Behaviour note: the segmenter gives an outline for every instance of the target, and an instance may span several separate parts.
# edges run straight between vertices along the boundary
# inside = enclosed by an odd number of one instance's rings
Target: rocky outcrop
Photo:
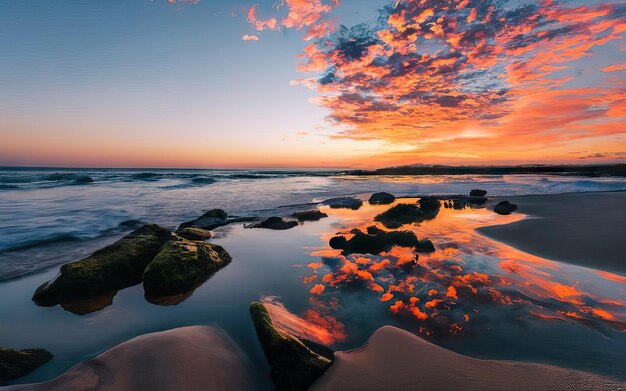
[[[147,266],[142,276],[146,300],[160,304],[160,299],[180,294],[183,299],[188,297],[187,293],[193,290],[208,279],[219,270],[231,262],[231,256],[221,247],[213,244],[202,242],[195,242],[182,238],[175,238],[164,245],[162,249]],[[174,302],[167,301],[168,304],[177,304],[175,299]]]
[[[156,225],[152,224],[143,226],[109,246],[97,251],[85,259],[63,265],[60,270],[60,274],[56,278],[41,285],[34,294],[33,299],[37,304],[44,306],[50,306],[72,302],[98,296],[122,289],[140,283],[146,267],[161,250],[162,246],[173,237],[171,232]]]
[[[192,227],[199,228],[207,230],[211,230],[224,225],[228,224],[228,215],[224,210],[220,209],[212,209],[196,219],[182,223],[179,228],[180,229],[188,227]]]
[[[385,227],[394,229],[406,224],[410,224],[417,223],[435,218],[439,211],[439,207],[432,209],[425,209],[413,204],[398,204],[375,217],[375,221],[381,222]],[[436,201],[438,206],[440,201]]]
[[[369,226],[366,233],[356,229],[351,232],[352,236],[349,240],[342,236],[336,236],[330,239],[329,245],[333,248],[341,249],[344,255],[355,253],[368,254],[379,254],[383,252],[388,251],[395,246],[415,248],[417,250],[423,249],[421,243],[413,232],[409,231],[387,231],[380,229],[375,226]],[[424,248],[429,249],[428,242],[432,246],[431,241],[423,241]]]
[[[212,233],[208,230],[200,228],[194,227],[184,227],[175,232],[179,236],[189,240],[204,240],[212,238]]]
[[[472,189],[469,194],[472,197],[485,197],[487,193],[487,191],[479,189]]]
[[[296,218],[299,222],[310,221],[317,221],[328,216],[327,214],[322,212],[317,209],[313,209],[313,210],[302,211],[293,213],[290,217]]]
[[[53,356],[51,353],[43,349],[32,349],[16,350],[4,348],[0,348],[0,385],[5,382],[19,378],[31,372],[40,366],[51,360]]]
[[[294,391],[307,390],[312,383],[316,380],[331,366],[334,356],[331,350],[314,342],[291,335],[276,328],[264,304],[255,301],[250,307],[250,312],[257,335],[271,369],[271,377],[279,391]]]
[[[334,209],[344,208],[348,209],[357,210],[361,207],[363,203],[360,199],[353,197],[339,197],[337,198],[332,198],[325,201],[321,204],[329,206]]]
[[[394,202],[396,198],[394,195],[386,192],[378,192],[372,194],[368,202],[373,205],[381,205],[390,204]]]
[[[285,220],[280,217],[273,216],[266,219],[259,223],[254,224],[246,225],[246,228],[260,228],[276,230],[285,230],[290,229],[298,225],[298,221],[293,221]]]
[[[494,211],[496,213],[503,215],[508,215],[517,210],[517,205],[513,204],[508,201],[501,201],[495,206]]]

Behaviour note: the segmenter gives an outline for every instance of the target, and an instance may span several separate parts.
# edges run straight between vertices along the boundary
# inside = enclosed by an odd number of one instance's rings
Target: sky
[[[368,168],[406,164],[501,164],[625,162],[626,149],[626,5],[622,1],[492,0],[268,0],[247,1],[177,0],[145,0],[96,2],[32,0],[0,2],[0,165],[100,167],[174,167],[207,168],[343,167]]]

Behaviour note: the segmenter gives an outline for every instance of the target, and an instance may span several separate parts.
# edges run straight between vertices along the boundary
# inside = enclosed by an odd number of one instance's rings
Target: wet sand
[[[510,361],[480,360],[464,356],[430,343],[406,331],[391,326],[387,326],[376,331],[365,346],[350,351],[338,352],[331,368],[311,387],[311,391],[350,390],[358,391],[375,390],[474,390],[478,391],[499,390],[621,390],[626,389],[626,383],[609,378],[588,373],[546,365],[523,363]]]
[[[77,365],[66,373],[53,380],[44,383],[9,386],[5,390],[52,391],[73,390],[77,391],[138,390],[228,390],[234,391],[255,389],[254,382],[249,370],[247,361],[235,344],[225,332],[214,327],[204,326],[185,327],[139,336],[110,349],[94,359]]]
[[[480,233],[529,253],[553,260],[615,272],[626,275],[626,240],[624,236],[626,229],[626,192],[606,192],[512,197],[491,200],[488,207],[492,208],[499,201],[505,199],[518,205],[518,212],[528,215],[527,219],[509,224],[478,228]]]

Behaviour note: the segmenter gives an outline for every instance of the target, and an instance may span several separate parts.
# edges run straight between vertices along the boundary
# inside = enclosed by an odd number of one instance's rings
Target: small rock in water
[[[344,208],[348,209],[357,210],[361,207],[363,203],[360,199],[353,197],[339,197],[337,198],[332,198],[324,201],[322,204],[329,206],[334,209]]]
[[[479,189],[472,189],[469,194],[472,197],[484,197],[487,193],[487,191]]]
[[[246,228],[260,228],[276,230],[286,230],[298,226],[298,221],[291,221],[285,220],[280,217],[272,216],[261,222],[256,224],[247,225]]]
[[[396,198],[394,195],[386,192],[379,192],[372,194],[368,202],[373,205],[379,205],[390,204],[394,202]]]
[[[299,221],[301,222],[308,221],[317,221],[328,216],[327,214],[320,211],[316,209],[312,209],[314,210],[310,210],[298,212],[293,213],[291,216],[295,218]]]
[[[436,217],[439,211],[439,208],[433,209],[423,209],[416,205],[410,204],[398,204],[376,216],[375,221],[381,222],[386,228],[398,228],[406,224],[419,223],[426,220],[430,220]],[[436,205],[439,205],[438,200]]]
[[[412,231],[385,231],[373,226],[369,226],[366,233],[356,229],[350,232],[354,235],[348,240],[342,236],[335,236],[330,240],[329,245],[333,248],[338,249],[342,249],[345,256],[353,253],[372,254],[379,254],[385,251],[389,251],[393,246],[407,247],[419,249],[420,242]]]
[[[421,209],[424,211],[432,212],[437,210],[440,209],[441,205],[439,199],[435,197],[422,197],[418,202]]]
[[[347,243],[347,239],[343,236],[335,236],[331,238],[329,242],[329,246],[334,249],[343,249],[346,247]]]
[[[494,209],[494,212],[503,215],[508,215],[517,210],[517,205],[513,204],[508,201],[502,201],[498,203]]]
[[[86,175],[77,175],[74,180],[73,182],[77,184],[82,184],[93,183],[94,181],[90,176]]]
[[[220,209],[212,209],[196,219],[180,224],[179,229],[188,227],[192,227],[201,228],[207,230],[211,230],[224,225],[229,224],[227,220],[228,216],[224,210]]]
[[[187,227],[177,230],[176,232],[177,235],[189,240],[204,240],[212,238],[212,233],[209,231],[201,228],[193,227]]]
[[[0,385],[5,382],[13,380],[23,376],[33,371],[38,367],[51,360],[53,356],[51,353],[43,349],[34,349],[16,350],[5,348],[0,348]]]

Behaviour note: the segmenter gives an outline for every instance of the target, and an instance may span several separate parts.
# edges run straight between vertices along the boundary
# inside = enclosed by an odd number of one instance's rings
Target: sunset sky
[[[623,162],[626,157],[626,9],[624,1],[422,0],[301,0],[213,1],[207,0],[63,1],[4,1],[0,6],[0,165],[111,167],[196,167],[200,168],[283,167],[375,167],[404,164],[498,164]]]

